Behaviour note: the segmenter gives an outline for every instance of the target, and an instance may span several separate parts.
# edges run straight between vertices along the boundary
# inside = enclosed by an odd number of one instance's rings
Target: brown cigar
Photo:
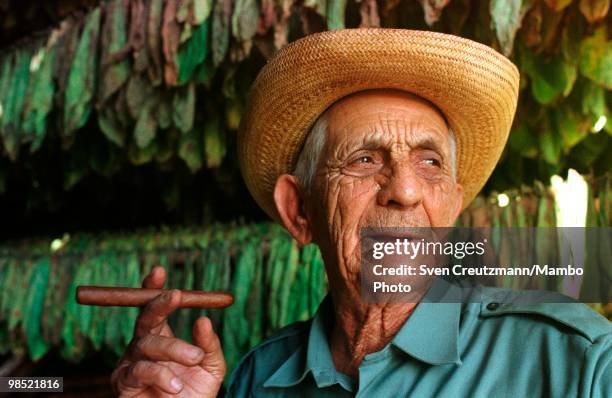
[[[85,305],[110,306],[139,307],[144,306],[149,302],[159,295],[170,289],[157,289],[114,287],[86,286],[78,286],[76,295],[77,303]],[[224,292],[209,292],[190,290],[181,290],[181,302],[178,308],[194,308],[207,309],[224,308],[233,304],[234,299],[232,295]]]

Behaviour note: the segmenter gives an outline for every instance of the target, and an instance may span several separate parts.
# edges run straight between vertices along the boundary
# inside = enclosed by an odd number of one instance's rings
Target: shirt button
[[[491,311],[494,311],[498,309],[500,305],[498,302],[492,302],[488,304],[486,308]]]

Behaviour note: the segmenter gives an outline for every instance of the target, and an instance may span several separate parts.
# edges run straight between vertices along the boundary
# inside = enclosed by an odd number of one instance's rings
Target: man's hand
[[[142,310],[135,325],[134,336],[118,366],[112,373],[111,382],[118,396],[123,397],[164,397],[168,396],[187,397],[216,397],[225,376],[226,366],[219,338],[213,330],[210,320],[203,316],[195,322],[193,329],[193,345],[175,337],[167,322],[167,318],[179,305],[181,298],[181,291],[173,290],[154,299]],[[155,267],[143,282],[143,288],[163,288],[166,279],[165,270],[161,267]]]

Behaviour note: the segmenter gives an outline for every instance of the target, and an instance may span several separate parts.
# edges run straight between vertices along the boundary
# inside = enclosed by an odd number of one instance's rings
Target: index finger
[[[168,317],[173,311],[179,307],[181,300],[181,291],[174,289],[158,296],[144,307],[136,322],[135,329],[135,334],[137,337],[141,337],[147,334],[152,333],[157,334],[165,324]]]
[[[164,286],[166,278],[166,272],[164,268],[160,266],[156,266],[151,269],[149,274],[145,277],[142,283],[142,287],[145,288],[161,289]]]

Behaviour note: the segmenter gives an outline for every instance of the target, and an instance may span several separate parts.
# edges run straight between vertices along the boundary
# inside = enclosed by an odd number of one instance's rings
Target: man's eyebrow
[[[387,147],[393,144],[392,138],[382,134],[377,134],[369,135],[359,140],[356,140],[351,143],[351,147],[357,147],[364,149],[377,149],[381,147]],[[412,147],[420,149],[431,150],[439,154],[444,157],[444,152],[439,141],[434,139],[428,135],[420,135],[415,138],[415,142],[411,144]]]

